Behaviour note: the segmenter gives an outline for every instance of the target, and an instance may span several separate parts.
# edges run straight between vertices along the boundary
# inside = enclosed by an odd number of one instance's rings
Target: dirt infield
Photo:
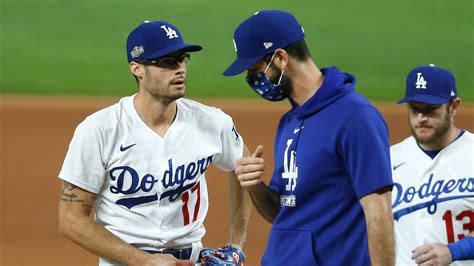
[[[96,265],[99,259],[57,234],[57,208],[60,183],[57,177],[75,126],[87,116],[97,110],[115,103],[119,98],[95,98],[0,96],[0,259],[0,265]],[[266,150],[264,156],[271,170],[274,134],[279,118],[289,107],[288,103],[273,104],[258,100],[242,100],[238,101],[213,99],[201,101],[219,107],[232,116],[236,125],[251,151],[259,144],[263,144]],[[206,223],[207,233],[203,245],[215,248],[226,244],[228,239],[227,225],[228,217],[227,203],[227,181],[225,175],[212,167],[207,173],[210,195],[210,208]],[[248,241],[245,251],[248,258],[246,265],[258,265],[266,243],[270,225],[254,210],[250,221]],[[391,143],[398,142],[408,135],[408,131],[405,107],[392,104],[376,104],[383,114],[389,126]],[[456,126],[474,132],[474,105],[462,105],[461,110],[456,119]],[[266,175],[267,181],[270,175],[269,170]]]

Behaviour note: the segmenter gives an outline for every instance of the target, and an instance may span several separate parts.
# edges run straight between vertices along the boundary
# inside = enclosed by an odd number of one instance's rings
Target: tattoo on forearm
[[[85,203],[86,202],[82,199],[77,199],[78,195],[73,191],[78,188],[78,187],[73,184],[63,181],[63,184],[60,193],[60,197],[58,198],[62,201],[70,203],[76,203],[83,204],[81,205],[88,208],[92,208],[93,207],[89,204]],[[95,201],[95,197],[94,193],[92,196],[93,201]]]
[[[63,185],[60,192],[60,200],[64,201],[73,202],[77,196],[77,195],[72,191],[78,187],[74,185],[65,181],[63,181]]]

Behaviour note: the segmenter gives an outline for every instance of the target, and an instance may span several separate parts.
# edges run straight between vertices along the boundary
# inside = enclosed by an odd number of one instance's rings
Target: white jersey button
[[[167,230],[167,226],[163,225],[160,227],[162,231],[166,231]]]

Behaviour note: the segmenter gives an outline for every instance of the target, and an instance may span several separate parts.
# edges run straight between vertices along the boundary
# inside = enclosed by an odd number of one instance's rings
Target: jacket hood
[[[353,91],[356,83],[356,78],[351,74],[340,71],[336,66],[326,68],[322,68],[321,71],[324,76],[324,80],[321,86],[315,94],[306,102],[302,106],[298,106],[290,97],[290,102],[293,106],[292,113],[296,114],[298,118],[303,119],[316,113],[323,109],[330,104],[351,91]]]

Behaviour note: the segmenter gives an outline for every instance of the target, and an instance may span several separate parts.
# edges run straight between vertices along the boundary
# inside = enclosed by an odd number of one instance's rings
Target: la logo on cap
[[[166,33],[166,35],[169,39],[178,38],[177,32],[170,27],[166,26],[167,25],[162,25],[161,27]]]
[[[419,72],[417,74],[417,80],[415,84],[417,89],[426,89],[427,82],[422,75],[422,74],[423,73]]]

